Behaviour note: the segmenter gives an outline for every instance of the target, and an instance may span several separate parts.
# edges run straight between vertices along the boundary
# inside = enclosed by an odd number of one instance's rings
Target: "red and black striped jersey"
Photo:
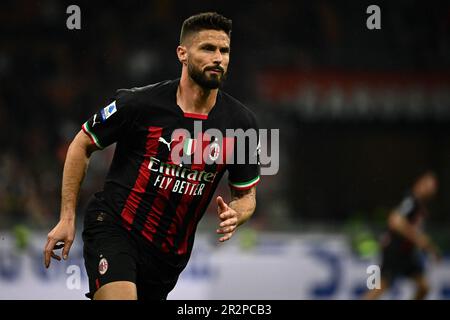
[[[232,130],[258,129],[254,114],[241,103],[223,91],[219,90],[215,105],[207,115],[184,113],[176,101],[176,94],[179,83],[178,79],[138,88],[118,90],[113,100],[83,124],[82,129],[99,148],[104,148],[113,143],[117,143],[113,159],[102,190],[90,205],[108,212],[117,218],[126,229],[141,235],[154,251],[174,266],[184,267],[188,261],[192,248],[197,225],[205,211],[223,174],[228,171],[230,185],[235,188],[246,189],[253,187],[259,182],[259,162],[246,161],[239,163],[235,157],[237,145],[236,137],[226,135]],[[181,136],[177,139],[173,139],[173,132],[183,128],[189,135]],[[179,155],[191,160],[184,162],[173,157],[175,148],[179,149]],[[220,135],[212,136],[209,129],[216,129],[222,134],[222,141],[217,141]],[[194,158],[200,151],[204,156]],[[250,155],[253,151],[256,155],[256,150],[247,150]],[[246,142],[245,147],[250,149],[250,144]],[[226,161],[233,158],[235,162]]]
[[[425,220],[428,215],[428,211],[424,202],[420,200],[416,197],[409,191],[402,201],[397,207],[395,211],[401,215],[407,220],[411,227],[418,231],[423,229]],[[418,247],[410,240],[395,230],[389,229],[389,234],[390,244],[394,246],[398,246],[404,252],[413,250]]]

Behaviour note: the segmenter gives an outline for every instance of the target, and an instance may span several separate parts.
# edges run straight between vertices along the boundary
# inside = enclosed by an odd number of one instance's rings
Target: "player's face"
[[[437,180],[433,176],[427,175],[420,179],[418,183],[418,187],[419,193],[423,200],[428,200],[432,198],[436,193],[438,188],[438,184]]]
[[[187,64],[189,76],[200,86],[209,89],[217,89],[226,77],[230,55],[230,39],[224,31],[214,30],[202,30],[194,35],[190,43],[187,47]]]
[[[435,178],[431,177],[429,177],[426,182],[427,196],[427,198],[431,198],[436,194],[438,186],[437,181]]]

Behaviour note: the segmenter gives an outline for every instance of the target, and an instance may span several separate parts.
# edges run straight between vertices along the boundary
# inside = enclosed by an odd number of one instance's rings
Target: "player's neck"
[[[218,89],[206,89],[201,87],[196,83],[186,74],[182,74],[178,88],[177,93],[177,104],[184,112],[189,113],[208,114],[209,112],[215,105],[218,91]]]

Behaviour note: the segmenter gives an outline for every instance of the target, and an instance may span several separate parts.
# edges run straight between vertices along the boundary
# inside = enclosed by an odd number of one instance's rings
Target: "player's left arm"
[[[256,209],[256,186],[254,186],[247,190],[241,190],[231,187],[232,201],[227,205],[219,195],[216,200],[218,207],[218,214],[221,221],[216,233],[224,235],[218,241],[223,242],[229,240],[233,235],[237,227],[248,221]]]

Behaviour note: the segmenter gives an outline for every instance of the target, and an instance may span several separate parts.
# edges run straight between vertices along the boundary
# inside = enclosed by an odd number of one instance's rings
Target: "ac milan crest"
[[[98,270],[100,274],[100,275],[104,275],[107,272],[108,268],[108,260],[107,262],[106,258],[102,258],[99,263]]]

